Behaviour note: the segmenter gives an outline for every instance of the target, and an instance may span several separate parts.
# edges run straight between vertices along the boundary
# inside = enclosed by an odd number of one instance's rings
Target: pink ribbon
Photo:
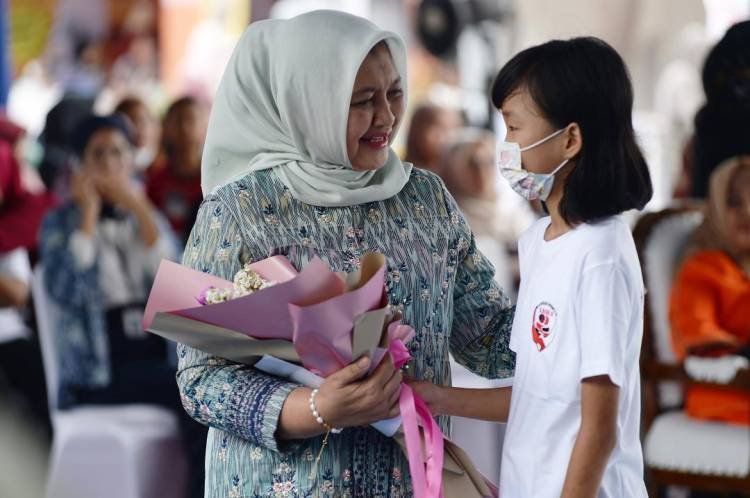
[[[401,388],[399,403],[406,445],[414,495],[417,498],[442,498],[442,473],[444,456],[443,435],[440,428],[430,412],[426,404],[408,385],[404,384]],[[388,349],[392,357],[396,368],[401,368],[411,359],[411,355],[401,340],[396,339],[390,342]],[[423,459],[419,426],[423,428],[425,444],[426,458]]]

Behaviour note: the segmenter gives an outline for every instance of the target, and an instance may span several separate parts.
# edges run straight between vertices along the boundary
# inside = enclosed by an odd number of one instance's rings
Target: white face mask
[[[497,153],[497,161],[500,172],[518,194],[529,200],[537,200],[546,201],[553,187],[555,174],[568,163],[568,159],[564,160],[561,164],[550,173],[546,174],[532,173],[522,168],[521,153],[529,150],[548,141],[564,132],[563,128],[532,144],[523,148],[516,142],[498,142]]]

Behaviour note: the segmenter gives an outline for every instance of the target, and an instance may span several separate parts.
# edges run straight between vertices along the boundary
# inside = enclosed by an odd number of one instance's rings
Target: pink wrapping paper
[[[285,258],[288,269],[281,266],[277,261],[263,260],[250,266],[266,280],[273,280],[280,283],[249,295],[221,303],[208,306],[196,305],[196,299],[207,286],[232,289],[231,282],[169,262],[163,261],[159,269],[147,304],[143,322],[144,329],[148,329],[156,311],[166,312],[243,333],[257,339],[292,339],[293,323],[287,307],[289,303],[318,302],[342,294],[344,290],[344,282],[339,276],[332,272],[322,260],[314,258],[299,275],[293,269]],[[180,292],[174,292],[174,282],[179,282]]]
[[[197,297],[209,286],[232,289],[231,282],[166,261],[162,262],[150,294],[143,320],[144,330],[149,328],[156,312],[164,312],[242,333],[257,339],[290,339],[304,366],[314,372],[327,376],[352,362],[352,329],[358,316],[386,305],[384,298],[385,263],[381,265],[360,288],[347,292],[344,280],[330,270],[322,260],[315,258],[298,274],[286,259],[271,258],[251,265],[264,279],[276,281],[276,285],[224,303],[195,307]],[[407,386],[403,384],[399,401],[415,497],[420,498],[442,498],[443,435],[424,402]],[[387,337],[373,353],[373,368],[388,352],[392,355],[396,368],[400,368],[411,358],[404,344],[413,338],[414,329],[395,321],[388,326]],[[422,458],[422,446],[419,426],[424,431],[426,462]]]
[[[355,360],[352,356],[352,329],[355,319],[362,314],[384,306],[383,299],[385,266],[383,266],[360,288],[309,306],[288,305],[293,324],[293,343],[305,368],[325,377],[339,370]]]

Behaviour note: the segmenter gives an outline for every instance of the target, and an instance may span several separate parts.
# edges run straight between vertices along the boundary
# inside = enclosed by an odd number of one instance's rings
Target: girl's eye
[[[360,107],[365,106],[371,103],[373,99],[371,98],[366,100],[354,103],[351,104],[354,106],[358,106]]]
[[[396,98],[401,97],[403,94],[403,90],[401,89],[395,89],[393,90],[392,90],[388,93],[389,97]]]
[[[518,130],[518,127],[513,126],[509,125],[506,126],[506,127],[508,131],[513,131],[513,132]]]

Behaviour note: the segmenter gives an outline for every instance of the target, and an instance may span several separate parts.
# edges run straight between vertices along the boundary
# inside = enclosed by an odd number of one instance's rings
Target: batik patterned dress
[[[494,283],[492,266],[476,248],[471,231],[439,177],[415,168],[408,183],[399,194],[387,200],[348,207],[326,208],[308,205],[295,200],[272,169],[253,173],[206,196],[183,256],[184,265],[231,280],[244,263],[284,254],[298,270],[317,255],[335,271],[351,272],[359,268],[361,257],[368,252],[380,252],[387,258],[387,294],[391,305],[403,312],[404,322],[415,328],[416,338],[408,345],[413,358],[409,365],[410,376],[450,385],[449,352],[467,368],[490,379],[512,376],[516,360],[508,345],[514,311],[503,291]],[[178,379],[184,407],[196,420],[211,426],[208,443],[206,497],[388,497],[411,496],[408,462],[399,446],[372,428],[350,428],[331,436],[316,469],[314,463],[321,447],[322,437],[298,441],[279,441],[275,436],[282,405],[296,384],[180,345]],[[445,433],[450,430],[447,418],[438,420]]]

